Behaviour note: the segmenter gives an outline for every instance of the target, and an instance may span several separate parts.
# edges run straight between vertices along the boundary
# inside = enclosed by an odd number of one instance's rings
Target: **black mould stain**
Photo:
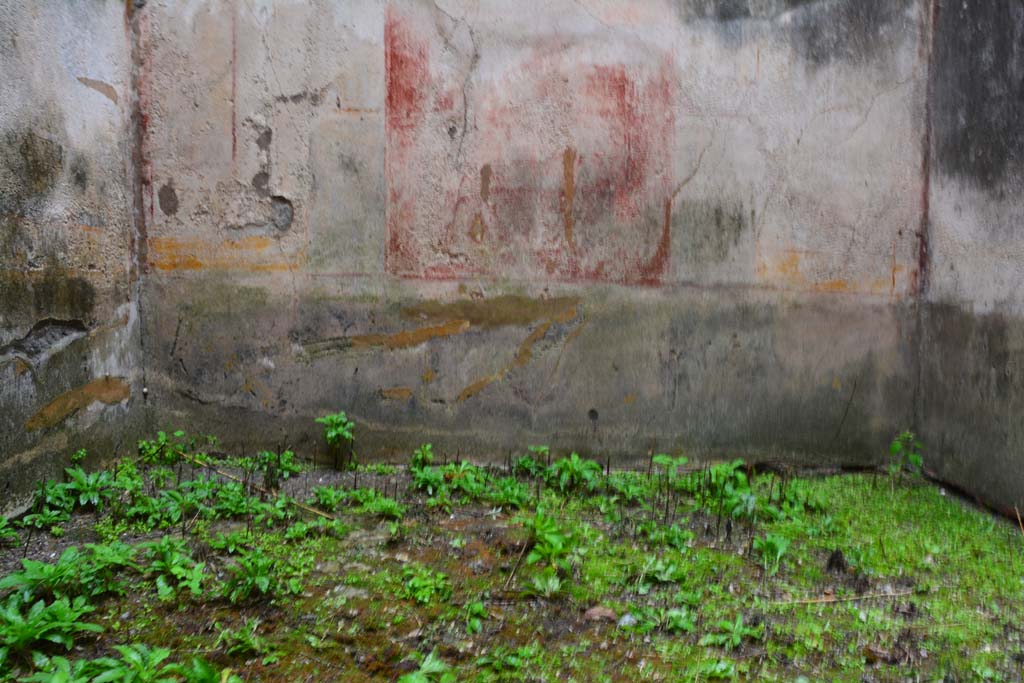
[[[78,190],[83,192],[88,188],[89,174],[89,165],[88,158],[84,155],[80,153],[76,153],[73,157],[69,166],[72,180]]]
[[[853,0],[831,1],[824,0],[795,14],[791,36],[793,46],[802,57],[816,65],[824,65],[834,61],[861,63],[884,55],[887,46],[897,43],[906,36],[913,36],[916,30],[915,20],[907,11],[913,0]]]
[[[158,201],[161,211],[168,216],[173,215],[178,211],[179,205],[178,197],[172,183],[168,182],[161,187],[158,192]]]
[[[731,250],[738,244],[743,233],[751,224],[741,202],[723,201],[695,200],[693,201],[680,201],[672,214],[673,224],[673,240],[678,242],[682,256],[685,262],[696,265],[722,262],[726,260]]]
[[[66,319],[91,320],[96,301],[96,291],[92,284],[80,277],[67,277],[56,269],[50,269],[44,278],[32,286],[35,312],[38,317],[56,317]]]
[[[269,174],[263,170],[254,175],[251,181],[252,186],[260,197],[266,197],[270,195],[269,186]]]
[[[263,128],[260,132],[256,140],[256,144],[260,150],[266,151],[269,149],[272,139],[272,129],[268,128]]]
[[[69,277],[56,265],[50,265],[41,279],[36,279],[23,272],[8,272],[0,275],[0,307],[11,320],[40,320],[49,318],[80,321],[87,325],[93,323],[96,300],[96,290],[90,282],[81,277]]]
[[[0,211],[11,213],[23,213],[32,200],[45,195],[58,183],[64,166],[64,149],[62,145],[29,129],[6,132],[0,145],[0,177],[4,181],[0,191]]]
[[[966,0],[953,3],[942,3],[935,35],[933,61],[931,72],[931,110],[936,169],[948,175],[955,175],[997,196],[1001,196],[1006,178],[1024,173],[1024,25],[1024,0]]]
[[[802,58],[815,65],[824,65],[834,61],[865,62],[882,53],[887,46],[914,32],[913,18],[909,16],[908,9],[915,0],[676,0],[676,11],[682,21],[710,21],[715,23],[716,29],[729,44],[741,43],[747,33],[746,28],[752,21],[775,26]],[[786,22],[778,21],[783,15],[790,12]]]
[[[273,224],[278,230],[283,231],[288,229],[293,221],[294,213],[292,202],[285,197],[277,196],[271,197],[271,220]]]

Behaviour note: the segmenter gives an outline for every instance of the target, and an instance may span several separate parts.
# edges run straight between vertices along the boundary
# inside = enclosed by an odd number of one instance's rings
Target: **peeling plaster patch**
[[[36,323],[28,333],[22,338],[0,347],[0,363],[15,358],[23,359],[37,366],[52,354],[64,348],[76,339],[83,337],[87,334],[87,327],[79,320],[60,320],[48,318]]]
[[[172,183],[168,182],[162,186],[158,192],[158,199],[161,210],[165,215],[173,215],[178,211],[179,205],[177,194]]]
[[[115,104],[118,104],[118,94],[114,87],[103,81],[86,77],[80,76],[76,79],[85,86],[92,89],[101,94]]]
[[[577,307],[580,301],[578,297],[563,297],[547,299],[538,299],[514,295],[506,295],[484,300],[472,300],[466,299],[450,302],[425,301],[402,309],[402,317],[429,321],[459,319],[466,320],[474,327],[493,328],[504,326],[525,326],[537,321],[546,320],[557,322],[567,322],[577,316]]]
[[[276,228],[281,231],[287,230],[291,226],[294,216],[294,209],[291,201],[284,197],[280,196],[275,196],[271,198],[271,221]]]
[[[269,174],[263,170],[254,175],[251,181],[252,186],[260,197],[265,197],[269,196]]]
[[[379,393],[384,400],[407,400],[411,398],[413,394],[413,390],[408,387],[394,387],[390,388],[382,388]]]
[[[32,431],[56,425],[80,410],[98,402],[108,405],[113,405],[128,399],[130,394],[130,386],[123,378],[109,377],[98,379],[65,393],[55,399],[41,409],[25,423],[25,431]]]
[[[352,348],[381,347],[389,349],[398,349],[414,347],[436,338],[452,336],[467,331],[472,324],[467,320],[451,320],[441,324],[388,334],[374,334],[354,336],[350,338]]]
[[[270,237],[254,235],[234,240],[218,242],[196,239],[165,237],[150,238],[147,243],[149,262],[153,268],[162,271],[234,270],[249,272],[270,272],[291,271],[299,268],[304,258],[301,253],[291,260],[269,259],[265,256],[269,253],[280,255],[274,248],[278,242]]]
[[[551,321],[543,323],[533,330],[519,346],[511,362],[493,374],[481,378],[471,383],[462,390],[456,400],[462,402],[478,394],[491,384],[503,380],[513,370],[524,366],[532,359],[534,346],[545,336],[552,325]]]

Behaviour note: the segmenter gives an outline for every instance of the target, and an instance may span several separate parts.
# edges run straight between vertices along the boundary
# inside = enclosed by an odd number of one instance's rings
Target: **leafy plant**
[[[374,489],[356,489],[348,493],[348,497],[356,506],[353,512],[374,515],[386,519],[401,520],[405,513],[405,508],[395,500],[385,496]]]
[[[503,477],[493,481],[491,489],[487,496],[487,500],[492,504],[507,508],[520,509],[526,506],[532,498],[530,488],[513,477]]]
[[[142,462],[148,465],[167,465],[177,463],[180,458],[178,451],[185,450],[185,444],[170,439],[165,431],[158,431],[155,440],[139,440],[137,446],[138,452]],[[172,433],[175,439],[183,439],[185,435],[184,431],[179,430]]]
[[[538,509],[535,515],[527,520],[527,527],[530,533],[530,542],[532,546],[526,558],[528,564],[540,563],[568,568],[568,558],[574,549],[574,539],[573,534],[560,528],[556,520]]]
[[[446,482],[452,491],[461,492],[466,500],[473,500],[483,497],[487,490],[488,478],[486,472],[479,467],[466,462],[447,465],[441,469]]]
[[[773,534],[768,534],[764,537],[754,539],[753,546],[755,551],[759,553],[761,557],[763,567],[769,576],[776,574],[778,570],[782,559],[789,547],[790,542],[787,538]]]
[[[355,436],[354,432],[355,424],[349,419],[343,410],[335,413],[316,418],[316,422],[324,425],[324,436],[328,445],[335,454],[335,466],[338,466],[338,456],[344,447],[348,447],[349,455],[349,466],[354,465],[355,455],[354,446]]]
[[[429,604],[436,598],[445,601],[450,598],[452,591],[451,583],[445,574],[433,571],[428,567],[418,564],[410,564],[403,569],[403,588],[401,592],[402,597],[411,599],[420,604]]]
[[[524,476],[535,477],[539,476],[544,472],[545,466],[541,461],[546,459],[549,453],[548,446],[529,446],[528,449],[532,454],[518,457],[513,465],[513,473],[520,476]]]
[[[71,661],[61,656],[48,657],[38,652],[33,652],[33,663],[37,670],[34,674],[18,679],[23,683],[90,683],[95,675],[95,664],[89,660],[79,660]]]
[[[737,667],[733,661],[716,659],[700,663],[696,668],[696,674],[693,679],[696,680],[700,677],[710,680],[730,680],[735,678],[737,674]]]
[[[30,648],[40,643],[51,643],[64,646],[69,651],[73,645],[73,639],[76,634],[84,632],[98,633],[104,631],[99,625],[86,622],[81,618],[96,609],[87,603],[85,597],[80,596],[71,601],[66,597],[59,598],[48,605],[43,599],[31,604],[23,593],[13,593],[0,607],[0,670],[10,654],[26,654]]]
[[[263,486],[270,490],[277,490],[281,482],[302,471],[301,464],[296,461],[294,453],[290,450],[286,450],[280,453],[269,451],[260,451],[255,458],[241,458],[239,464],[244,470],[263,473]]]
[[[249,547],[255,539],[252,533],[244,529],[231,531],[227,534],[220,532],[213,538],[208,541],[211,548],[230,554],[235,554]]]
[[[246,493],[244,486],[237,482],[225,482],[217,491],[214,512],[217,517],[227,519],[248,514],[251,509],[250,497]]]
[[[343,489],[327,486],[318,486],[313,489],[313,495],[312,502],[328,512],[335,512],[339,507],[347,502],[349,498],[349,492]]]
[[[0,590],[12,589],[37,598],[47,598],[57,596],[74,596],[85,592],[83,585],[87,568],[83,566],[83,558],[77,546],[69,546],[61,555],[55,563],[48,563],[26,558],[22,560],[22,570],[8,575],[0,581]]]
[[[181,589],[188,589],[195,598],[202,594],[205,563],[196,563],[189,553],[185,541],[169,536],[164,536],[157,540],[144,543],[139,546],[144,549],[146,558],[149,562],[148,572],[154,575],[159,599],[167,601],[174,598]]]
[[[902,431],[892,442],[889,449],[890,461],[888,468],[889,476],[896,477],[906,471],[916,474],[920,472],[923,465],[922,444],[911,431]]]
[[[434,496],[440,493],[448,494],[447,486],[444,475],[439,467],[433,466],[424,466],[420,468],[410,468],[412,479],[413,487],[418,490],[425,492],[429,496]]]
[[[302,589],[301,576],[283,563],[258,551],[245,551],[238,558],[235,564],[229,565],[228,570],[231,576],[224,585],[223,594],[232,603],[242,602],[256,595],[275,596],[300,593]]]
[[[20,541],[20,537],[16,529],[11,526],[7,518],[3,516],[0,516],[0,546],[10,543],[16,543]]]
[[[434,456],[431,443],[422,444],[422,445],[414,451],[411,457],[409,468],[414,472],[428,467],[434,463]]]
[[[661,473],[668,485],[672,485],[677,479],[680,471],[688,462],[688,458],[681,456],[675,457],[665,454],[657,454],[652,457],[652,464],[660,469]]]
[[[574,452],[568,457],[557,460],[548,467],[545,474],[548,483],[564,493],[581,489],[592,491],[598,487],[603,471],[599,462],[582,458]]]
[[[201,658],[195,657],[190,660],[189,665],[179,665],[178,672],[184,677],[185,683],[243,683],[242,679],[233,673],[230,668],[220,669]]]
[[[68,496],[82,507],[89,508],[102,509],[103,503],[112,498],[116,495],[113,478],[108,471],[101,471],[88,473],[78,467],[64,469],[69,482],[65,485]]]
[[[261,621],[259,618],[246,619],[241,629],[236,630],[224,628],[218,624],[214,625],[219,631],[215,647],[223,647],[228,655],[257,655],[262,657],[262,664],[267,665],[278,661],[280,654],[258,632]]]
[[[402,675],[398,680],[398,683],[455,683],[457,679],[449,666],[438,656],[435,649],[423,659],[417,671]]]
[[[93,679],[93,683],[108,683],[112,682],[125,683],[175,683],[179,680],[176,675],[180,669],[176,665],[164,663],[171,653],[169,649],[160,647],[150,647],[144,644],[137,643],[129,645],[118,645],[113,648],[122,656],[118,658],[105,657],[95,660],[95,664],[102,672]]]
[[[523,590],[527,595],[533,595],[549,599],[555,596],[562,590],[563,584],[561,579],[553,568],[549,567],[540,573],[532,577],[530,581]]]
[[[764,634],[764,628],[763,624],[756,627],[745,626],[742,614],[736,616],[735,621],[723,620],[716,623],[717,632],[708,634],[701,638],[700,645],[721,646],[731,650],[738,648],[746,638],[760,640]]]
[[[669,608],[662,614],[661,625],[663,630],[669,633],[677,634],[680,633],[690,633],[694,631],[696,627],[696,623],[692,614],[688,609],[682,608]]]
[[[467,634],[472,635],[478,633],[482,630],[483,620],[488,618],[489,614],[483,602],[481,601],[475,601],[466,604],[462,611]]]
[[[513,650],[504,646],[499,646],[487,654],[480,657],[476,660],[476,664],[498,674],[506,672],[516,672],[532,663],[539,656],[540,648],[535,644],[519,647]]]

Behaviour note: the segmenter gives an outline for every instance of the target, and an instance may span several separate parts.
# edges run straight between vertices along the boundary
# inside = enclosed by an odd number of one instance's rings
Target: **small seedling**
[[[760,554],[763,567],[768,576],[776,575],[782,559],[789,547],[790,541],[784,537],[773,534],[768,534],[764,537],[755,539],[753,543],[754,549]]]
[[[417,671],[405,674],[398,679],[398,683],[455,683],[457,679],[450,666],[441,659],[434,650],[424,658]]]
[[[553,598],[562,590],[563,584],[561,579],[553,568],[549,567],[541,573],[533,577],[524,589],[524,593],[549,599]]]
[[[113,648],[122,656],[118,659],[107,657],[95,661],[95,665],[104,672],[93,679],[93,683],[170,683],[177,680],[178,667],[173,664],[163,664],[172,652],[167,648],[156,647],[152,648],[144,644],[138,643],[129,645],[118,645]]]
[[[732,650],[738,648],[746,638],[760,640],[764,634],[764,626],[751,627],[744,625],[743,615],[738,615],[733,622],[726,620],[719,621],[716,625],[718,632],[705,635],[700,641],[700,645],[720,646]]]
[[[472,635],[478,633],[482,630],[483,620],[488,618],[489,614],[482,600],[465,604],[463,611],[464,621],[467,634]]]
[[[890,459],[888,470],[889,475],[895,479],[898,475],[901,479],[904,472],[915,474],[920,473],[923,465],[922,444],[911,431],[902,431],[892,442],[889,449]]]
[[[451,583],[446,575],[432,570],[424,565],[412,564],[403,569],[404,584],[401,593],[402,597],[411,599],[420,604],[426,605],[431,603],[436,598],[445,602],[451,597],[452,589]]]

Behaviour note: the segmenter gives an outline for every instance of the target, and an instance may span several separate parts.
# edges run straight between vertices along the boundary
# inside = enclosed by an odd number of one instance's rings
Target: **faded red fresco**
[[[442,44],[427,21],[418,22],[391,9],[387,21],[387,177],[389,189],[387,263],[389,273],[412,278],[449,279],[478,276],[578,281],[598,281],[647,286],[661,284],[668,272],[670,238],[675,85],[669,55],[646,50],[626,63],[606,63],[590,48],[556,42],[524,48],[482,79],[474,74],[468,92],[466,128],[463,132],[463,83],[468,65],[445,63],[444,50],[432,55],[430,45]]]
[[[387,130],[394,141],[402,145],[410,138],[422,121],[424,104],[427,94],[426,90],[429,77],[428,46],[417,37],[399,14],[389,10],[385,25],[385,66],[387,77],[386,108],[387,115],[386,120]]]

